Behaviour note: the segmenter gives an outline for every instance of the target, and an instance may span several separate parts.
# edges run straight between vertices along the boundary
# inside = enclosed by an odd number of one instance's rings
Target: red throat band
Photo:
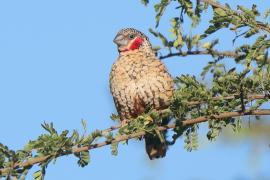
[[[132,50],[139,49],[139,48],[143,42],[144,40],[140,37],[136,37],[135,40],[134,39],[131,45],[130,44],[129,50]]]
[[[142,44],[144,41],[144,39],[140,37],[136,37],[129,46],[130,47],[125,48],[127,49],[119,50],[119,52],[125,52],[134,50],[139,49],[139,48]]]

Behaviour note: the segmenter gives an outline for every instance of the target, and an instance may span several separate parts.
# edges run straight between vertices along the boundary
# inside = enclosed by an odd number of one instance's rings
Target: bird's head
[[[113,41],[118,47],[118,49],[119,53],[137,50],[148,51],[152,51],[152,48],[148,38],[141,32],[133,28],[126,28],[119,31]]]

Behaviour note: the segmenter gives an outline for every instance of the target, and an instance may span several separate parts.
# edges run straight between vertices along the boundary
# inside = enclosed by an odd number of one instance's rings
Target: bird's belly
[[[137,63],[135,64],[127,64],[123,65],[117,64],[115,65],[111,74],[110,85],[111,83],[111,91],[118,107],[118,111],[122,119],[133,117],[134,118],[146,111],[146,108],[155,109],[159,110],[167,107],[172,93],[172,86],[171,84],[172,80],[168,73],[159,69],[158,66],[146,66],[145,63]]]

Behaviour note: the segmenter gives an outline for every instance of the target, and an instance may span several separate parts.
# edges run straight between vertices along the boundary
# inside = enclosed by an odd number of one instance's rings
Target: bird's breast
[[[143,77],[149,72],[152,60],[150,60],[146,58],[141,55],[128,55],[126,56],[120,57],[115,63],[113,68],[115,72],[114,75],[117,76],[125,76],[125,78],[127,78],[132,81],[134,81],[138,80]]]

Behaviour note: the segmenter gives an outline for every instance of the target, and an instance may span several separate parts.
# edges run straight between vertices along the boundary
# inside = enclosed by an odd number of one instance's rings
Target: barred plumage
[[[163,63],[155,57],[155,54],[147,37],[139,31],[131,28],[120,30],[115,39],[115,43],[118,45],[119,53],[119,57],[112,67],[110,75],[110,88],[121,120],[124,120],[134,118],[141,114],[145,111],[146,107],[150,107],[157,110],[160,110],[168,107],[172,96],[173,88],[173,80]],[[152,137],[146,137],[146,148],[150,159],[165,156],[166,150],[166,145],[162,144]]]

